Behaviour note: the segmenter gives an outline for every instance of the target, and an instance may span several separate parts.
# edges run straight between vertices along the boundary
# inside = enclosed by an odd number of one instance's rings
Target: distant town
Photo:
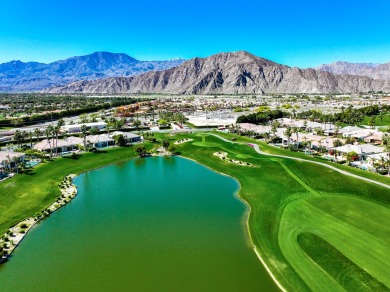
[[[302,152],[309,155],[384,175],[389,174],[390,118],[390,96],[378,93],[362,95],[308,95],[304,94],[261,96],[165,96],[159,95],[125,96],[58,96],[25,94],[0,94],[0,174],[2,180],[37,165],[40,161],[79,152],[141,142],[149,137],[147,133],[213,130],[234,133],[265,141],[274,146]]]

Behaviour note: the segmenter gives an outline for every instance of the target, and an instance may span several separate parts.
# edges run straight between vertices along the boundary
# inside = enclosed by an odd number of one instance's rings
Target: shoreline
[[[51,213],[52,213],[66,205],[77,195],[77,187],[73,183],[73,179],[78,175],[74,174],[70,174],[64,177],[64,178],[58,186],[61,192],[61,196],[49,206],[36,215],[23,220],[14,225],[7,230],[2,236],[0,240],[0,252],[6,252],[0,256],[0,265],[6,262],[12,253],[32,228],[38,223],[45,218],[49,217]]]
[[[38,215],[23,220],[11,227],[7,231],[0,240],[0,247],[5,243],[12,245],[4,251],[8,253],[0,257],[0,265],[1,265],[7,262],[9,257],[31,229],[39,222],[45,218],[50,216],[50,214],[64,206],[72,200],[77,194],[77,187],[73,184],[73,180],[77,175],[118,163],[117,161],[106,165],[87,170],[78,174],[70,174],[66,176],[59,185],[61,195],[58,199],[45,209]],[[162,154],[154,156],[177,156],[194,162],[212,171],[221,175],[226,176],[236,181],[238,187],[233,196],[235,197],[246,206],[246,210],[242,217],[245,224],[244,232],[248,247],[252,249],[271,278],[276,285],[281,291],[285,292],[287,291],[279,282],[272,273],[259,252],[253,241],[252,236],[250,231],[249,220],[252,209],[250,205],[240,194],[242,188],[239,180],[232,176],[214,169],[194,159],[181,155],[172,155]],[[22,229],[25,231],[21,233],[21,226],[25,224],[27,227]],[[127,162],[135,158],[140,158],[138,157],[134,157],[121,162]],[[10,241],[3,241],[4,236],[8,237]],[[67,183],[65,188],[60,188],[63,183]],[[14,236],[9,236],[9,232],[13,232]]]
[[[213,169],[210,167],[203,164],[199,162],[194,159],[190,158],[181,155],[177,155],[180,157],[192,161],[209,169],[214,172],[231,178],[236,181],[238,185],[238,189],[234,192],[233,196],[237,198],[239,201],[243,202],[246,207],[246,211],[243,215],[243,221],[245,221],[246,228],[245,237],[250,239],[249,243],[250,247],[254,252],[269,275],[279,289],[283,292],[287,292],[287,291],[276,278],[273,274],[268,266],[265,262],[253,241],[252,236],[250,231],[249,220],[252,209],[250,205],[240,194],[242,188],[240,183],[238,179],[232,176]]]

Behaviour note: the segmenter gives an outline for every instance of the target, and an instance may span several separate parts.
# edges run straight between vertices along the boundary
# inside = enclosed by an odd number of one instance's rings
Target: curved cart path
[[[337,168],[333,166],[320,162],[299,158],[281,155],[273,154],[271,154],[261,151],[258,145],[256,144],[249,143],[246,145],[248,145],[254,148],[254,149],[258,154],[275,157],[291,159],[299,161],[307,162],[317,164],[326,167],[343,174],[349,176],[366,181],[372,183],[379,185],[386,188],[390,189],[390,185],[383,183],[357,175],[351,173]],[[209,134],[216,137],[226,142],[234,144],[241,144],[243,143],[235,142],[231,141],[220,136],[216,134]]]

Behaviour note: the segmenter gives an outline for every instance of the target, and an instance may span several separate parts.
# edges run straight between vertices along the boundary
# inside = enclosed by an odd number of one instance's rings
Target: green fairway
[[[193,147],[189,145],[181,145],[180,149],[184,155],[194,159],[216,170],[237,178],[241,185],[240,196],[252,206],[249,221],[249,229],[252,240],[263,259],[274,275],[285,289],[293,291],[355,291],[359,290],[370,291],[384,291],[390,287],[390,277],[386,273],[390,268],[387,260],[389,229],[385,224],[390,217],[390,198],[388,189],[341,174],[333,170],[312,163],[259,155],[248,146],[224,142],[213,136],[198,137],[198,142],[207,143],[221,143],[220,149],[230,155],[259,166],[259,168],[244,168],[228,164],[212,155],[215,149]],[[292,153],[261,144],[262,149],[282,155],[288,155]],[[339,252],[333,254],[331,266],[324,256],[331,249]],[[305,250],[297,239],[301,236],[305,236]],[[252,139],[238,138],[237,141],[254,143]],[[326,243],[318,246],[318,237]],[[294,152],[296,157],[307,157]],[[389,183],[388,178],[382,177],[384,182]],[[174,139],[182,138],[182,135],[177,135]],[[224,134],[229,140],[232,135]],[[375,178],[381,178],[376,175],[370,174]],[[307,234],[316,234],[311,237]]]
[[[230,140],[234,137],[238,143],[225,142],[217,137],[205,134],[177,134],[172,137],[166,134],[155,134],[159,140],[165,139],[173,143],[178,140],[189,138],[194,142],[175,145],[178,151],[184,156],[195,160],[219,172],[235,177],[240,183],[240,197],[248,203],[251,209],[248,220],[248,229],[252,243],[277,281],[288,291],[385,291],[390,289],[388,246],[390,245],[390,229],[388,225],[390,218],[390,192],[388,188],[354,178],[317,164],[285,158],[260,155],[246,143],[258,143],[264,152],[318,161],[301,153],[286,151],[248,138],[219,133],[218,134]],[[58,194],[57,184],[67,173],[79,173],[89,169],[124,160],[134,157],[134,150],[130,148],[116,148],[101,154],[87,153],[76,160],[61,158],[36,168],[32,175],[20,175],[0,185],[0,231],[4,232],[10,225],[41,210],[53,202]],[[325,162],[340,169],[389,184],[390,180],[375,174]],[[213,155],[217,151],[226,152],[228,156],[255,165],[255,168],[245,167],[231,163]]]
[[[382,120],[382,122],[379,115],[376,115],[375,117],[375,121],[374,126],[390,126],[390,114],[388,111],[387,113],[383,113]],[[371,117],[365,116],[363,121],[360,123],[363,125],[369,125],[370,118]]]

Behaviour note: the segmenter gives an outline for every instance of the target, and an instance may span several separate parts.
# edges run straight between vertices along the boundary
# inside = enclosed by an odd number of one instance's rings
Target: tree
[[[354,161],[358,158],[358,154],[354,151],[350,151],[352,152],[348,152],[347,155],[347,161],[349,162]]]
[[[387,159],[388,173],[389,177],[390,175],[390,135],[386,133],[383,137],[382,139],[383,141],[384,146],[385,144],[385,151],[387,154]]]
[[[163,140],[162,143],[162,145],[164,149],[168,149],[169,145],[170,147],[170,142],[167,140]]]
[[[19,148],[21,148],[21,145],[23,137],[21,132],[20,130],[16,130],[14,133],[14,139],[18,145]]]
[[[50,159],[52,159],[52,154],[53,156],[52,149],[52,144],[51,146],[52,140],[51,136],[53,131],[53,127],[52,126],[48,126],[45,130],[45,132],[46,138],[50,148]]]
[[[96,113],[92,113],[90,116],[90,121],[93,122],[97,122],[97,120],[98,114]]]
[[[30,149],[32,149],[32,141],[33,133],[31,130],[29,133],[28,131],[30,142]]]
[[[342,141],[339,139],[337,139],[333,141],[333,146],[335,147],[339,147],[343,145]]]
[[[26,139],[29,135],[27,131],[22,131],[21,134],[22,136],[23,146],[25,146]]]
[[[42,132],[39,128],[35,128],[34,133],[37,138],[37,142],[38,142],[42,133]]]
[[[134,127],[139,128],[141,125],[141,121],[137,119],[135,121],[134,119],[133,125]]]
[[[117,135],[114,137],[116,145],[123,147],[126,145],[126,140],[124,136],[122,135],[124,134],[121,134]]]
[[[376,116],[371,116],[368,123],[371,128],[374,128],[376,118],[374,117]]]
[[[293,127],[292,130],[292,132],[296,134],[296,143],[298,146],[298,138],[300,137],[298,137],[300,130],[298,127]]]
[[[288,126],[285,131],[284,134],[287,138],[287,144],[289,147],[290,142],[290,138],[292,134],[292,130],[291,127]]]
[[[86,138],[88,134],[88,131],[86,126],[84,125],[81,126],[81,131],[80,135],[83,139],[83,144],[85,152],[86,151],[88,150],[87,147],[87,143]]]
[[[23,120],[20,118],[16,118],[18,119],[13,119],[11,122],[11,124],[15,127],[17,127],[21,125],[22,123],[23,125]]]
[[[115,129],[119,130],[120,129],[124,126],[125,122],[125,120],[123,119],[119,119],[121,120],[116,120],[115,125]]]
[[[135,152],[141,157],[145,157],[147,154],[148,153],[144,144],[139,144],[135,146]]]
[[[339,134],[340,126],[340,121],[337,121],[335,124],[335,135],[337,136]]]
[[[18,173],[19,165],[18,166],[19,162],[19,157],[15,156],[12,158],[12,159],[14,163],[15,167],[15,173]]]
[[[88,118],[86,114],[81,114],[80,117],[80,123],[85,124],[83,123],[88,123],[89,122]]]
[[[170,153],[174,155],[178,153],[176,147],[174,145],[170,145],[167,149]]]

